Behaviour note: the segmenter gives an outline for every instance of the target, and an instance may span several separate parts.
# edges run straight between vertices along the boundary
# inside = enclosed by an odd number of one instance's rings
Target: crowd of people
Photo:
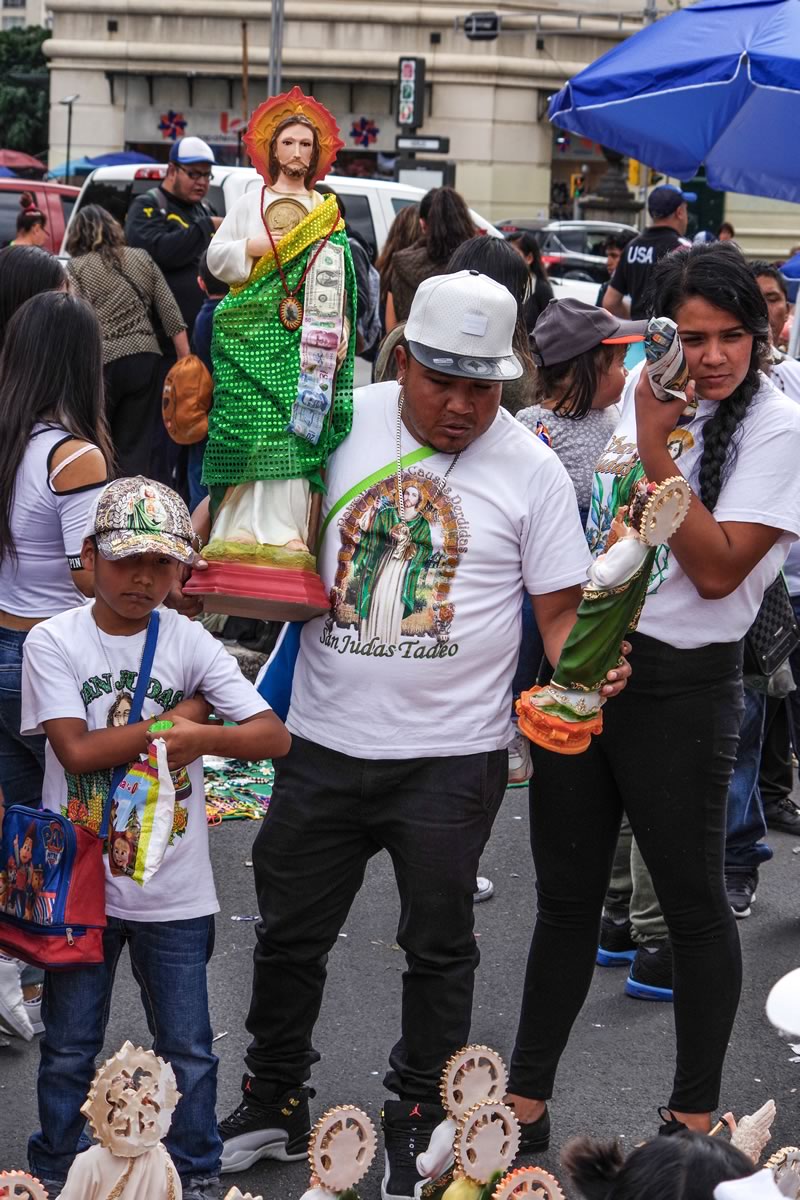
[[[398,942],[406,956],[400,1033],[388,1057],[383,1200],[417,1200],[425,1183],[417,1161],[442,1117],[440,1078],[446,1059],[469,1041],[474,976],[479,963],[472,904],[491,892],[479,865],[509,780],[528,781],[536,915],[507,1090],[526,1155],[547,1150],[557,1069],[598,964],[624,967],[627,992],[674,1004],[678,1057],[660,1132],[668,1133],[622,1160],[617,1147],[584,1140],[569,1147],[564,1167],[588,1197],[640,1198],[660,1171],[706,1181],[691,1194],[709,1200],[718,1182],[749,1176],[753,1164],[709,1138],[742,980],[736,919],[750,916],[760,871],[771,856],[765,829],[800,831],[791,748],[800,745],[800,648],[767,675],[742,654],[767,592],[781,579],[800,619],[800,365],[782,351],[790,309],[784,275],[767,262],[749,263],[731,238],[687,245],[687,196],[669,185],[651,192],[649,229],[608,242],[609,278],[595,305],[555,298],[534,235],[478,236],[462,196],[445,186],[400,211],[376,264],[350,231],[361,307],[349,315],[374,379],[355,394],[352,430],[328,460],[323,516],[344,495],[356,505],[325,526],[317,561],[333,607],[303,626],[285,724],[196,617],[199,608],[181,589],[205,521],[201,443],[182,455],[163,433],[159,400],[167,368],[193,350],[212,372],[213,312],[228,290],[205,258],[219,221],[204,204],[214,155],[197,137],[176,142],[164,183],[134,200],[124,229],[102,207],[85,206],[70,225],[67,268],[36,245],[37,214],[27,211],[18,243],[0,252],[0,780],[4,802],[59,812],[95,831],[103,829],[113,773],[147,751],[153,721],[166,715],[169,770],[188,772],[164,864],[143,890],[131,884],[139,846],[129,820],[107,862],[104,964],[44,974],[0,955],[0,1018],[23,1038],[42,1032],[38,1088],[40,1129],[30,1135],[29,1165],[55,1198],[87,1140],[81,1109],[103,1041],[116,968],[127,945],[158,1053],[173,1063],[182,1097],[166,1143],[188,1200],[218,1197],[220,1178],[264,1159],[304,1160],[311,1126],[309,1082],[328,957],[375,852],[388,851],[401,900]],[[655,484],[682,473],[694,493],[685,522],[658,553],[642,610],[604,684],[604,731],[581,756],[559,755],[529,744],[516,727],[513,699],[554,667],[574,622],[592,556],[606,550],[620,500],[640,470]],[[275,760],[274,794],[252,850],[259,911],[242,1101],[219,1121],[206,978],[218,906],[209,856],[202,755]],[[627,370],[653,313],[676,322],[697,401],[657,400],[643,365]],[[15,908],[34,887],[25,842],[0,876]],[[437,639],[422,644],[411,635],[418,614],[429,614]],[[350,697],[370,695],[370,720],[353,724]],[[361,543],[365,531],[383,539],[374,554]],[[346,572],[361,563],[356,597]]]

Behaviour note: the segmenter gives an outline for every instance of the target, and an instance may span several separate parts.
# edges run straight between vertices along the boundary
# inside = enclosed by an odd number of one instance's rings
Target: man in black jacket
[[[129,209],[125,230],[127,245],[146,249],[161,269],[174,295],[186,323],[189,336],[204,298],[197,282],[198,264],[222,218],[211,214],[205,199],[210,184],[214,155],[209,145],[198,137],[188,136],[175,142],[171,149],[166,177],[163,183],[136,198]]]

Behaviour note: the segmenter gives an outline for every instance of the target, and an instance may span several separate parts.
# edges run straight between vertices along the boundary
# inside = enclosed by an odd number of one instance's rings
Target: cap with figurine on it
[[[101,557],[113,561],[134,555],[148,553],[168,556],[188,565],[193,562],[197,540],[187,506],[177,493],[159,482],[140,476],[117,479],[106,486],[100,494],[87,523],[84,538],[94,537]]]

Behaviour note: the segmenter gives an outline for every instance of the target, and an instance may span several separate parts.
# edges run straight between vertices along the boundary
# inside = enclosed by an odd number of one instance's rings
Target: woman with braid
[[[772,386],[761,370],[770,350],[767,307],[739,249],[730,244],[697,245],[665,257],[654,267],[655,311],[676,321],[697,395],[697,409],[684,411],[683,401],[658,402],[643,371],[596,470],[587,534],[594,550],[603,550],[621,485],[639,461],[650,481],[660,482],[682,472],[694,495],[685,522],[658,554],[636,633],[630,635],[632,676],[624,693],[604,710],[604,731],[583,754],[567,757],[534,747],[530,813],[538,905],[508,1096],[522,1124],[524,1148],[539,1151],[548,1145],[550,1125],[548,1109],[558,1063],[591,984],[602,906],[623,811],[627,814],[665,916],[673,948],[677,1070],[661,1133],[688,1127],[706,1133],[719,1100],[720,1076],[739,998],[741,975],[739,942],[723,879],[726,796],[735,758],[742,707],[741,642],[800,529],[800,409]]]

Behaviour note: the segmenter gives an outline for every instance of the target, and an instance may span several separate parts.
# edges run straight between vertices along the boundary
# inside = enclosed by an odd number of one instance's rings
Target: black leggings
[[[723,874],[727,791],[734,764],[742,713],[741,652],[739,643],[717,644],[694,650],[679,650],[645,635],[633,634],[632,676],[624,692],[604,707],[604,731],[584,754],[570,758],[533,747],[534,774],[530,791],[531,841],[537,881],[538,912],[527,968],[519,1030],[511,1066],[510,1092],[533,1099],[550,1098],[559,1061],[592,982],[601,913],[623,811],[627,813],[669,927],[674,959],[674,1007],[677,1042],[677,1066],[670,1106],[684,1112],[707,1112],[717,1107],[723,1062],[737,1008],[741,984],[740,947],[734,919],[726,897]]]

